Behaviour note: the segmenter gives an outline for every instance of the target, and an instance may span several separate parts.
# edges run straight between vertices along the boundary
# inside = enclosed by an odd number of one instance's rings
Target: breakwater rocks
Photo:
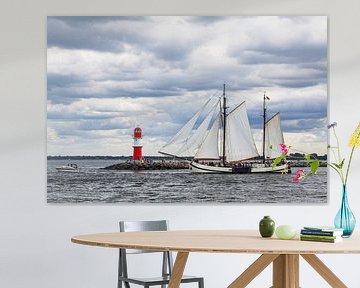
[[[169,160],[157,161],[151,161],[137,162],[129,160],[128,161],[115,164],[106,167],[101,169],[110,170],[172,170],[185,169],[189,169],[189,161],[173,161]],[[288,161],[291,167],[308,167],[307,161]],[[321,161],[319,167],[326,167],[326,163]]]
[[[102,169],[109,170],[167,170],[184,169],[188,169],[189,167],[189,162],[183,161],[168,161],[150,162],[144,161],[146,162],[125,161],[127,162],[123,162],[108,166]]]
[[[309,164],[305,161],[299,161],[289,160],[291,161],[287,161],[287,162],[290,166],[291,167],[309,167]],[[320,161],[319,166],[320,167],[327,167],[327,163],[324,161]]]

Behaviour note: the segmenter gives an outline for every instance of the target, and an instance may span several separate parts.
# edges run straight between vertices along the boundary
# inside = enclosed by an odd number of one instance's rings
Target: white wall
[[[117,220],[122,219],[152,219],[167,218],[172,222],[172,229],[217,229],[256,228],[262,215],[272,215],[278,224],[289,223],[299,227],[305,223],[331,223],[340,202],[340,184],[334,172],[330,175],[329,204],[320,206],[310,205],[142,205],[50,205],[46,203],[46,15],[219,15],[329,15],[329,119],[339,123],[339,132],[342,144],[346,145],[350,134],[359,120],[360,60],[359,16],[360,2],[356,0],[335,1],[323,0],[286,1],[234,0],[213,1],[167,0],[114,0],[92,1],[79,0],[43,1],[37,0],[29,1],[11,0],[1,4],[0,31],[0,128],[1,133],[0,148],[0,287],[21,288],[116,287],[116,250],[75,245],[70,243],[70,236],[78,234],[117,230]],[[205,276],[207,288],[225,287],[257,256],[253,255],[212,255],[198,253],[190,256],[187,272]],[[320,256],[351,287],[360,287],[360,279],[357,274],[360,255],[341,255],[337,256]],[[360,185],[356,176],[360,175],[360,151],[357,152],[349,185],[350,201],[355,214],[360,220]],[[302,261],[301,270],[301,287],[329,287]],[[250,287],[269,287],[271,272],[268,268]]]

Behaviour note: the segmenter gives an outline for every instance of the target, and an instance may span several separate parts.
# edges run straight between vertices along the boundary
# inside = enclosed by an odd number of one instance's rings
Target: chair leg
[[[122,280],[119,279],[119,276],[122,276],[123,275],[122,270],[122,254],[120,248],[119,250],[119,254],[118,267],[118,283],[117,288],[122,288]]]
[[[204,279],[200,279],[198,283],[198,287],[200,288],[204,288]]]

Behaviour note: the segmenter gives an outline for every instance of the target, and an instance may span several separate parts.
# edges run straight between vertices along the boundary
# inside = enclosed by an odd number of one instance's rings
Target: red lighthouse
[[[136,127],[134,130],[133,139],[134,139],[133,150],[133,157],[132,159],[137,161],[141,161],[143,160],[142,151],[142,145],[141,141],[142,137],[142,130],[140,127]]]

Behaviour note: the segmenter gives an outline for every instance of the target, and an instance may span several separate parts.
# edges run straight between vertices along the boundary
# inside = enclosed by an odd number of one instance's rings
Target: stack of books
[[[300,239],[303,241],[311,241],[322,242],[335,243],[341,241],[342,241],[343,229],[339,228],[329,227],[304,227],[301,231],[300,235]]]

